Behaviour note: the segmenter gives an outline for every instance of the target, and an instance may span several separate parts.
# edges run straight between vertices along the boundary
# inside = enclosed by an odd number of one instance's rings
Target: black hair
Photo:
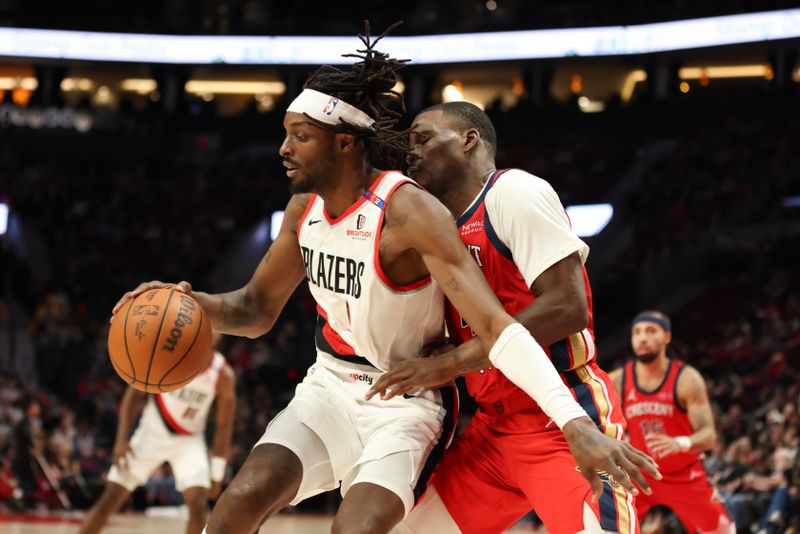
[[[349,133],[355,135],[362,141],[369,163],[377,168],[388,169],[399,169],[403,164],[407,146],[406,132],[394,130],[406,110],[402,95],[393,89],[397,82],[396,72],[410,60],[393,58],[374,49],[376,44],[402,23],[396,22],[375,39],[371,39],[369,22],[365,20],[365,35],[358,35],[365,47],[354,54],[346,54],[342,57],[354,57],[360,60],[345,70],[328,65],[320,67],[304,84],[304,88],[315,90],[336,97],[369,115],[376,123],[369,129],[360,128],[345,122],[339,127],[320,126],[338,133]]]
[[[495,128],[487,114],[477,106],[471,103],[462,101],[437,104],[427,108],[423,112],[438,110],[442,110],[445,115],[450,118],[455,119],[459,128],[466,129],[473,128],[477,130],[481,138],[485,143],[489,149],[492,156],[496,155],[497,145],[497,136]]]

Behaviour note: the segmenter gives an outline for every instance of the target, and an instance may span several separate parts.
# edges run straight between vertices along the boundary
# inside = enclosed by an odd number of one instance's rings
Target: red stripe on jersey
[[[428,285],[431,281],[430,275],[410,284],[399,286],[392,283],[381,267],[379,249],[381,232],[385,213],[385,207],[381,212],[378,223],[376,233],[374,240],[374,252],[373,256],[374,262],[374,266],[380,280],[388,287],[394,291],[399,292],[408,292]],[[395,184],[387,194],[384,200],[387,203],[394,192],[401,186],[408,183],[412,184],[422,189],[417,183],[409,179],[406,179]]]
[[[193,433],[187,430],[177,423],[169,412],[164,403],[161,394],[157,394],[155,395],[157,406],[164,420],[170,427],[173,431],[179,434],[184,435],[192,435]]]
[[[330,325],[327,313],[318,304],[317,309],[318,313],[325,319],[326,323],[322,330],[323,335],[334,351],[341,355],[357,355],[355,349],[346,342]]]
[[[317,196],[316,194],[312,194],[307,205],[303,214],[300,219],[296,228],[296,232],[299,237],[302,226],[304,222],[308,216],[316,200]]]

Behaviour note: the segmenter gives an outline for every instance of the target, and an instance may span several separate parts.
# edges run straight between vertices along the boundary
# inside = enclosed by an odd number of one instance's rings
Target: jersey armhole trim
[[[379,246],[385,214],[385,209],[382,209],[380,214],[377,226],[374,242],[373,265],[379,280],[389,289],[398,293],[407,293],[424,287],[430,284],[433,279],[428,275],[417,281],[410,284],[399,286],[392,283],[381,267],[380,262]],[[387,205],[391,197],[398,188],[406,184],[411,184],[423,190],[417,183],[410,179],[404,178],[394,185],[386,194],[385,201]]]
[[[300,234],[303,224],[307,218],[313,207],[315,203],[317,198],[317,194],[312,194],[309,199],[308,205],[307,205],[305,210],[298,223],[296,228],[296,232],[299,241]]]

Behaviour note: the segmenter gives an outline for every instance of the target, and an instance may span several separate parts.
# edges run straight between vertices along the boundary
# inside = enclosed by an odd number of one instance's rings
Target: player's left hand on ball
[[[208,498],[211,500],[216,500],[219,496],[221,492],[222,483],[218,481],[212,481],[211,486],[208,492]]]
[[[413,389],[424,387],[433,387],[445,384],[454,379],[453,373],[446,361],[441,358],[434,357],[430,358],[421,358],[407,361],[385,373],[380,377],[365,395],[365,400],[370,400],[374,395],[379,394],[382,400],[388,400],[396,396],[404,394]]]
[[[564,427],[564,434],[569,444],[570,450],[583,475],[589,482],[592,488],[594,503],[598,500],[603,490],[603,475],[607,476],[610,482],[616,481],[636,496],[639,492],[636,485],[649,495],[652,491],[641,471],[642,469],[658,480],[662,478],[655,461],[647,455],[623,441],[609,437],[598,430],[593,421],[586,416],[569,422]]]

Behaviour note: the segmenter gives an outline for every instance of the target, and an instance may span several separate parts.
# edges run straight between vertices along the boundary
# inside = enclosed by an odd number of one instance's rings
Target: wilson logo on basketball
[[[180,296],[181,305],[176,316],[173,326],[169,333],[169,337],[161,349],[173,352],[178,342],[182,335],[182,331],[184,326],[192,324],[192,318],[196,305],[194,300],[186,296]]]

